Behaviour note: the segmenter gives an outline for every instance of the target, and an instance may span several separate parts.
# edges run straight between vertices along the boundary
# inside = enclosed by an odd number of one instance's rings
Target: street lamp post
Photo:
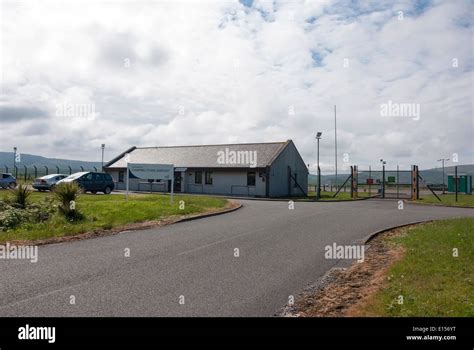
[[[320,190],[321,176],[319,158],[319,142],[321,138],[322,134],[322,132],[317,132],[316,138],[317,140],[317,169],[318,175],[317,173],[318,180],[318,184],[317,188],[316,199],[319,200],[320,198]]]
[[[16,161],[17,147],[13,147],[13,163],[12,174],[13,174],[16,168]]]
[[[437,160],[439,163],[441,160],[442,164],[442,173],[443,179],[442,183],[443,187],[442,193],[445,194],[445,161],[449,161],[449,158],[445,158]]]
[[[101,145],[102,155],[102,159],[101,163],[102,167],[102,172],[104,171],[103,166],[104,168],[104,156],[105,144],[103,144]]]
[[[385,198],[385,167],[386,161],[382,159],[380,159],[380,161],[382,164],[382,198]]]

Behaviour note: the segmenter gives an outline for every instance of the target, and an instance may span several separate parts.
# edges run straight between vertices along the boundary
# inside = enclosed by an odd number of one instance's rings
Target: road
[[[404,210],[398,210],[396,201],[373,200],[333,203],[312,203],[296,202],[294,210],[289,210],[286,202],[243,200],[243,208],[232,213],[143,231],[126,232],[111,236],[73,242],[40,246],[38,263],[22,260],[0,260],[0,316],[272,316],[287,302],[290,295],[296,295],[307,285],[314,282],[338,262],[324,258],[325,245],[361,243],[370,233],[391,226],[425,220],[474,215],[474,209],[448,208],[405,204]]]

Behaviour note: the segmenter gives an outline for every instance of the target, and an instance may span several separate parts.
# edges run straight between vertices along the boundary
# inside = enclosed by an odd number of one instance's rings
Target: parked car
[[[68,177],[68,175],[62,174],[50,174],[35,179],[32,185],[32,187],[40,191],[50,190],[51,191],[57,183],[59,181],[67,177]]]
[[[106,194],[110,194],[115,186],[113,179],[110,174],[97,172],[79,172],[71,175],[57,182],[57,185],[73,181],[77,183],[85,192],[89,192],[93,193],[102,192]]]
[[[9,188],[13,189],[15,188],[17,184],[16,179],[11,173],[2,173],[2,175],[0,179],[0,188]]]

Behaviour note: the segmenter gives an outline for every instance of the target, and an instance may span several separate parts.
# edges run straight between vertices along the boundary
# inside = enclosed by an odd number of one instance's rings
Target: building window
[[[196,171],[195,174],[195,184],[202,184],[202,171]]]
[[[295,173],[294,176],[294,188],[295,188],[299,187],[297,185],[297,173]]]
[[[213,172],[207,171],[205,173],[205,184],[208,185],[212,185],[213,182],[212,173]]]
[[[248,172],[247,175],[247,186],[255,186],[256,180],[256,173],[254,172]]]
[[[118,176],[118,181],[119,183],[123,183],[124,181],[124,171],[119,171]]]

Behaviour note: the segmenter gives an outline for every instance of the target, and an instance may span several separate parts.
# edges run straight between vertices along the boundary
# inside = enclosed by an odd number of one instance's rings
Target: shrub
[[[83,219],[83,215],[76,209],[76,202],[82,192],[82,190],[76,182],[72,181],[71,182],[61,183],[58,185],[56,185],[53,191],[55,197],[59,202],[58,211],[63,215],[70,221]]]
[[[54,210],[54,208],[50,206],[42,206],[37,204],[33,204],[24,209],[9,205],[3,202],[1,203],[0,218],[0,231],[4,231],[10,229],[12,229],[23,224],[30,223],[35,223],[42,222],[48,220],[50,216]]]
[[[27,185],[19,184],[16,189],[12,190],[12,194],[11,199],[12,205],[19,208],[24,209],[27,207],[30,195],[31,195],[31,190],[29,190]]]

